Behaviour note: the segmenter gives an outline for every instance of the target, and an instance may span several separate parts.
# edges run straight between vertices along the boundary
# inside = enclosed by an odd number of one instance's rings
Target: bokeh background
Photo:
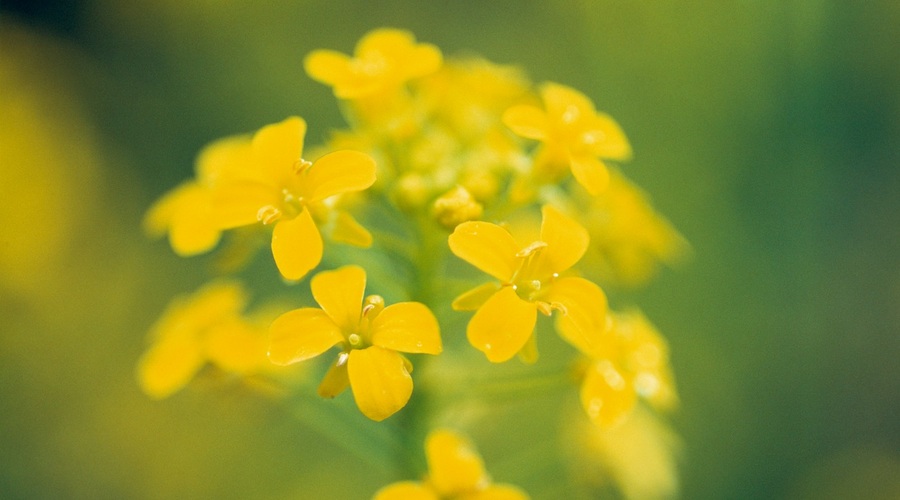
[[[331,443],[298,425],[290,412],[252,390],[194,386],[161,403],[142,396],[132,376],[147,330],[173,294],[192,290],[205,280],[208,259],[179,259],[161,242],[147,242],[139,229],[143,211],[160,194],[191,174],[195,154],[208,141],[301,113],[311,124],[311,144],[343,124],[329,90],[305,77],[300,61],[313,48],[350,51],[361,34],[380,25],[405,28],[449,54],[478,53],[495,62],[520,65],[535,81],[554,80],[582,90],[623,125],[637,153],[625,170],[692,244],[693,258],[640,290],[619,295],[640,305],[669,340],[683,405],[671,421],[682,438],[681,495],[685,498],[900,498],[900,58],[900,1],[841,2],[820,0],[723,0],[630,2],[589,0],[427,2],[184,0],[137,2],[109,0],[1,1],[0,26],[0,498],[365,498],[385,481],[363,461],[335,451]],[[494,475],[511,482],[540,483],[502,469]]]

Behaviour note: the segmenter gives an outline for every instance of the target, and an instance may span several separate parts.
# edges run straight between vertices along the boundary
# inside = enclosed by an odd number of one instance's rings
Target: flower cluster
[[[441,362],[446,340],[464,335],[450,327],[453,315],[473,311],[465,329],[465,339],[491,363],[504,363],[517,356],[528,364],[538,363],[537,339],[542,316],[550,316],[563,343],[553,344],[554,353],[565,346],[577,384],[569,376],[563,390],[580,395],[584,421],[605,432],[623,424],[643,400],[655,410],[671,410],[677,402],[665,341],[639,312],[611,313],[605,287],[646,282],[659,262],[672,262],[686,247],[678,233],[654,211],[647,198],[618,169],[633,154],[622,128],[581,92],[558,83],[531,84],[520,70],[477,58],[445,59],[440,50],[399,29],[377,29],[361,38],[352,56],[331,50],[315,50],[304,59],[308,76],[332,88],[350,125],[303,155],[307,121],[296,116],[262,127],[253,134],[226,138],[207,146],[197,159],[195,176],[163,196],[148,212],[144,224],[150,235],[168,235],[173,250],[184,257],[210,251],[225,238],[242,258],[220,269],[236,272],[262,240],[268,242],[277,272],[289,286],[308,279],[313,303],[280,313],[268,326],[263,348],[236,333],[250,330],[242,311],[245,301],[237,285],[212,285],[191,300],[173,305],[153,331],[154,343],[139,364],[139,378],[146,393],[160,398],[187,384],[205,362],[242,375],[257,370],[263,358],[271,371],[337,351],[323,371],[317,393],[333,399],[349,388],[361,414],[380,422],[411,406],[398,432],[417,432],[440,418],[442,409],[417,403],[441,386],[437,379],[414,391],[412,368]],[[401,482],[382,489],[375,498],[526,498],[516,487],[492,485],[473,447],[456,433],[436,430],[425,440],[429,474],[423,483]],[[486,284],[466,264],[491,277]],[[363,250],[345,251],[331,244],[347,244]],[[365,295],[368,285],[385,295]],[[241,353],[241,364],[227,356]]]

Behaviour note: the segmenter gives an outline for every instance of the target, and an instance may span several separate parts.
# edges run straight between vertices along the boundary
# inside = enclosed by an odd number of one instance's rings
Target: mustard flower
[[[657,269],[660,263],[675,264],[689,253],[689,245],[679,233],[665,218],[655,211],[647,194],[615,170],[611,170],[609,187],[598,196],[584,196],[577,199],[580,213],[584,213],[583,222],[591,237],[591,244],[583,262],[601,282],[627,286],[637,286],[649,280]]]
[[[364,190],[375,182],[375,163],[370,157],[360,152],[345,150],[329,153],[312,162],[301,159],[307,123],[300,117],[291,117],[279,123],[266,126],[259,130],[247,145],[247,162],[244,168],[231,173],[214,191],[213,211],[219,226],[226,229],[258,223],[274,225],[271,247],[275,262],[282,276],[289,280],[299,280],[320,263],[323,252],[323,242],[315,219],[323,220],[332,215],[342,240],[364,246],[371,244],[371,235],[348,214],[336,210],[329,198],[336,195]]]
[[[200,289],[192,295],[174,300],[152,328],[150,334],[151,344],[139,361],[137,368],[137,377],[142,390],[151,397],[161,399],[169,396],[182,388],[209,362],[226,372],[245,376],[264,372],[269,364],[266,359],[266,339],[263,328],[241,315],[247,300],[246,293],[239,284],[228,282],[215,282]]]
[[[373,500],[434,500],[449,499],[472,500],[525,500],[529,498],[527,494],[515,486],[503,484],[493,484],[484,467],[483,461],[471,443],[456,433],[448,430],[438,430],[430,433],[426,439],[425,447],[429,473],[424,482],[408,481],[398,482],[384,487],[376,493]]]
[[[552,206],[546,204],[542,209],[542,221],[539,240],[524,245],[517,242],[507,230],[497,225],[483,221],[465,222],[457,226],[449,238],[449,247],[454,254],[498,280],[475,288],[458,297],[453,304],[455,310],[477,310],[467,326],[467,339],[493,362],[504,362],[521,351],[527,361],[535,356],[533,333],[539,311],[548,316],[556,310],[561,314],[559,321],[565,323],[571,332],[591,332],[606,321],[606,296],[598,286],[584,278],[560,276],[579,261],[588,246],[589,238],[584,228]],[[591,339],[581,339],[574,345],[591,344]]]
[[[631,155],[631,148],[621,128],[610,116],[597,112],[591,100],[583,94],[569,87],[554,83],[546,83],[539,89],[545,109],[530,105],[516,105],[504,112],[503,121],[513,132],[523,137],[540,141],[542,145],[535,160],[535,168],[544,171],[555,181],[561,169],[570,169],[573,176],[590,194],[595,195],[604,190],[609,181],[609,171],[603,160],[628,160]]]
[[[336,97],[343,99],[357,99],[380,94],[398,88],[410,80],[431,74],[441,68],[442,56],[438,48],[429,44],[417,44],[413,35],[407,31],[383,28],[371,31],[358,42],[353,58],[337,51],[321,49],[314,51],[307,56],[304,62],[306,71],[311,78],[332,87]]]
[[[580,397],[583,408],[591,420],[602,427],[609,428],[617,426],[634,410],[639,397],[661,410],[671,410],[679,403],[668,358],[668,348],[663,338],[649,321],[638,311],[610,314],[610,320],[598,341],[590,345],[582,342],[581,332],[572,331],[571,325],[560,325],[561,334],[568,338],[591,358],[581,384]]]
[[[339,346],[341,351],[319,388],[319,394],[326,397],[334,397],[350,386],[357,405],[364,415],[379,422],[405,406],[412,393],[411,363],[400,353],[440,354],[442,347],[437,320],[426,306],[417,302],[403,302],[385,307],[383,298],[374,294],[364,298],[366,274],[362,268],[352,265],[316,274],[311,281],[312,295],[321,308],[301,308],[286,313],[277,318],[270,327],[269,359],[277,365],[287,365],[319,356],[334,346]]]

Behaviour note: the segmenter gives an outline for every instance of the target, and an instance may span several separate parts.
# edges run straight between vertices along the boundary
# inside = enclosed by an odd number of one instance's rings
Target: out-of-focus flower
[[[483,208],[464,187],[458,186],[436,199],[433,205],[433,213],[438,222],[443,226],[449,229],[455,228],[458,224],[479,218],[482,214]]]
[[[515,486],[503,484],[493,484],[484,467],[483,461],[471,443],[453,431],[445,430],[437,430],[430,433],[426,439],[425,447],[429,473],[423,482],[403,481],[386,486],[376,493],[374,500],[435,500],[448,499],[485,500],[524,500],[528,498],[527,494]]]
[[[631,155],[631,148],[621,128],[610,116],[597,112],[591,100],[581,93],[569,87],[554,83],[545,83],[540,90],[545,109],[530,105],[519,105],[512,107],[505,112],[503,118],[504,123],[520,136],[540,141],[542,145],[534,161],[534,168],[553,183],[561,177],[561,173],[570,170],[574,177],[590,194],[595,195],[603,191],[609,182],[609,171],[603,160],[628,160]]]
[[[138,363],[137,376],[142,390],[151,397],[159,399],[167,397],[184,387],[206,363],[211,363],[226,372],[246,376],[265,372],[270,366],[266,357],[266,327],[241,315],[248,299],[241,285],[229,282],[217,282],[208,285],[189,296],[175,299],[152,328],[150,334],[151,344]]]
[[[333,88],[335,96],[342,99],[356,99],[384,93],[396,89],[412,79],[426,76],[438,70],[442,62],[442,55],[438,48],[430,44],[417,44],[413,35],[406,31],[386,28],[371,31],[358,42],[353,57],[331,50],[320,49],[309,54],[304,62],[305,68],[310,77]]]
[[[591,359],[585,373],[580,392],[581,402],[586,413],[596,424],[606,428],[614,427],[624,421],[634,408],[640,396],[659,410],[671,410],[679,403],[669,362],[668,347],[653,325],[638,311],[610,314],[611,319],[607,328],[594,343],[578,346]],[[558,326],[572,342],[578,343],[583,336],[578,336],[579,332],[570,332],[572,326],[563,324]]]
[[[591,243],[582,262],[585,268],[602,283],[630,286],[641,285],[651,278],[660,263],[674,264],[688,253],[688,244],[673,226],[654,210],[646,194],[613,168],[610,172],[609,187],[597,196],[585,196],[577,201],[582,220],[591,237]]]
[[[491,362],[503,362],[521,352],[526,360],[533,360],[536,356],[533,334],[538,311],[548,315],[557,310],[561,315],[558,322],[567,326],[566,332],[578,336],[582,332],[593,332],[605,323],[607,301],[604,293],[596,284],[582,278],[560,276],[581,259],[589,243],[588,233],[578,223],[550,205],[542,207],[542,221],[539,240],[524,245],[516,241],[506,229],[491,223],[479,221],[461,223],[449,237],[450,250],[458,257],[499,280],[478,287],[463,294],[452,303],[455,310],[477,310],[468,325],[467,334],[470,343],[485,354]],[[577,341],[576,346],[587,345],[592,341],[586,337]]]
[[[570,463],[574,478],[597,489],[612,482],[626,500],[663,499],[676,497],[679,489],[677,462],[680,440],[666,423],[646,409],[638,408],[616,427],[606,428],[576,417],[577,424],[567,420],[564,438],[570,444],[572,455]]]
[[[412,365],[401,353],[440,354],[442,347],[437,320],[426,306],[417,302],[403,302],[385,307],[383,298],[373,294],[365,298],[366,272],[358,266],[346,266],[337,270],[318,273],[311,281],[312,294],[321,308],[302,308],[285,313],[275,320],[270,328],[269,359],[275,364],[286,365],[313,358],[339,344],[341,351],[319,388],[319,394],[325,397],[334,397],[350,386],[358,407],[369,419],[381,421],[405,406],[413,391]]]

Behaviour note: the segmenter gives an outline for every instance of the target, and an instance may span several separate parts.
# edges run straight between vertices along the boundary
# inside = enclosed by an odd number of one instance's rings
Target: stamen
[[[526,257],[531,255],[535,253],[548,246],[549,245],[545,242],[539,240],[532,243],[521,250],[516,254],[516,257]]]
[[[294,162],[293,167],[293,172],[298,175],[301,174],[310,168],[313,164],[313,162],[306,160],[302,158]]]
[[[276,221],[281,217],[282,213],[278,208],[272,205],[267,205],[260,208],[257,213],[257,219],[265,225],[271,224]]]

